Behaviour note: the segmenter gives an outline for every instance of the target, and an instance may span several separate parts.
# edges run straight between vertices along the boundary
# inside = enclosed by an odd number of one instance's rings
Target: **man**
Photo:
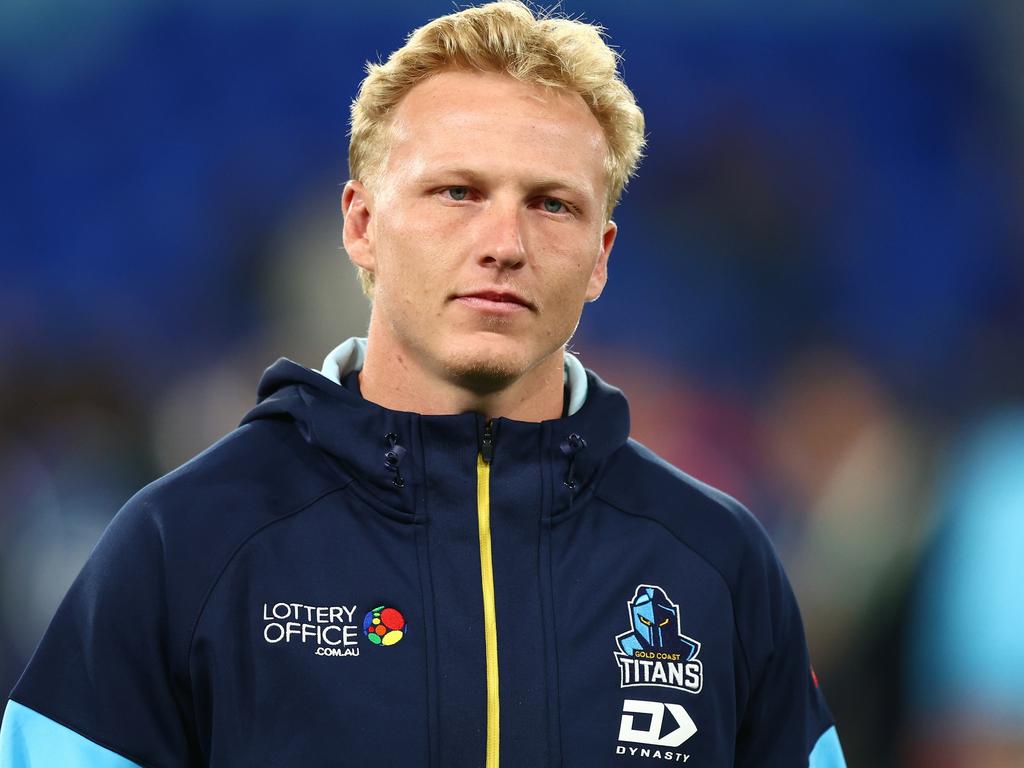
[[[327,358],[322,375],[282,360],[267,371],[243,426],[199,457],[139,493],[117,517],[71,590],[7,706],[2,766],[358,765],[441,766],[642,766],[666,761],[704,766],[842,766],[843,760],[829,714],[813,680],[796,603],[763,530],[736,502],[690,478],[630,440],[626,399],[564,352],[586,302],[601,295],[616,229],[609,216],[643,149],[643,117],[616,71],[616,59],[592,25],[535,17],[519,3],[495,3],[442,17],[417,31],[384,65],[371,67],[353,107],[350,181],[343,192],[344,244],[374,302],[367,340],[347,340]]]

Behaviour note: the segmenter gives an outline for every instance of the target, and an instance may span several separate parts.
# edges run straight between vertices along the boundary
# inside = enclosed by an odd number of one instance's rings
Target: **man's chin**
[[[446,366],[448,378],[464,389],[483,395],[491,394],[506,388],[512,384],[523,375],[523,367],[511,360],[495,357],[472,358],[468,356],[450,360]]]
[[[524,374],[528,366],[516,349],[506,349],[501,340],[488,340],[488,343],[468,344],[452,351],[445,361],[445,368],[448,379],[463,388],[482,395],[491,394],[510,386]]]

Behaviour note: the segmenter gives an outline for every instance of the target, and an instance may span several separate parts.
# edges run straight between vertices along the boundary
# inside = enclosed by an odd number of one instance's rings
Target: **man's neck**
[[[481,413],[488,418],[505,417],[521,421],[536,422],[560,417],[563,411],[564,389],[564,361],[562,352],[556,352],[508,386],[496,391],[482,394],[463,387],[423,367],[414,356],[405,352],[384,333],[375,333],[371,324],[364,364],[359,376],[360,392],[365,399],[392,410],[414,412],[426,415],[440,415],[473,412]]]

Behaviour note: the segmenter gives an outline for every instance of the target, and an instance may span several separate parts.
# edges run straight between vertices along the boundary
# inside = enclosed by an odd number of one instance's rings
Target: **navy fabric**
[[[283,359],[267,370],[259,386],[259,401],[240,428],[194,460],[138,493],[116,517],[61,607],[11,699],[144,766],[399,765],[457,768],[483,765],[486,731],[484,628],[476,496],[476,464],[485,424],[480,415],[426,416],[387,410],[362,399],[353,375],[336,382]],[[490,496],[500,695],[500,759],[505,766],[642,766],[653,760],[738,768],[807,766],[811,750],[833,723],[812,676],[799,613],[781,566],[762,528],[737,502],[695,481],[629,439],[629,411],[623,395],[588,371],[588,398],[575,414],[538,424],[494,419]],[[641,623],[630,602],[657,595],[657,629]],[[672,654],[676,647],[696,648],[692,662]],[[619,636],[630,635],[631,657],[620,651]]]

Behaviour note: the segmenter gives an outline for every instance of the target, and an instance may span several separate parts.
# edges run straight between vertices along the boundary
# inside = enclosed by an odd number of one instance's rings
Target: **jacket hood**
[[[258,405],[245,416],[242,425],[263,420],[291,421],[307,443],[331,458],[343,472],[388,509],[415,517],[419,499],[439,480],[436,468],[455,466],[474,471],[477,455],[491,447],[484,447],[486,419],[478,413],[432,416],[386,409],[362,398],[353,373],[362,367],[365,339],[349,339],[329,355],[321,374],[282,357],[264,372],[258,387]],[[495,468],[521,462],[538,462],[546,468],[552,490],[546,515],[557,515],[594,490],[606,461],[629,439],[629,412],[625,396],[567,354],[566,376],[569,392],[569,416],[540,422],[524,422],[501,417],[491,420],[490,437]]]

